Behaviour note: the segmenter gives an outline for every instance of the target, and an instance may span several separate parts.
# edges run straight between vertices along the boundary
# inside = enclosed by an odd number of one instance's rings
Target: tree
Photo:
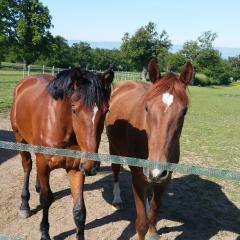
[[[213,43],[217,37],[218,36],[217,33],[211,32],[212,31],[207,31],[202,34],[202,35],[198,37],[197,42],[198,40],[198,44],[201,49],[212,49],[213,47]]]
[[[96,49],[92,49],[92,63],[91,68],[93,69],[100,70],[107,69],[111,63],[115,69],[120,69],[122,70],[125,66],[125,64],[121,55],[120,51],[116,49],[111,50],[107,49],[97,48]]]
[[[168,60],[167,60],[168,62],[169,70],[175,72],[180,72],[182,68],[182,67],[186,62],[186,57],[182,54],[179,52],[175,53],[170,53],[168,56]]]
[[[171,41],[169,39],[166,31],[162,31],[159,35],[156,29],[156,25],[152,22],[150,22],[145,26],[141,27],[136,31],[134,35],[130,36],[129,33],[125,33],[122,39],[121,51],[122,51],[124,56],[129,59],[130,63],[134,66],[135,70],[141,70],[145,71],[147,64],[151,58],[158,58],[163,50],[168,51],[171,45]]]
[[[183,47],[181,51],[179,52],[182,54],[187,58],[185,59],[192,61],[192,62],[195,60],[202,50],[209,49],[213,49],[213,43],[216,38],[217,38],[217,34],[210,31],[206,31],[208,32],[205,32],[196,39],[198,40],[192,41],[194,40],[188,41],[186,41],[183,45]]]
[[[57,36],[52,38],[49,48],[49,55],[47,59],[48,59],[48,65],[50,65],[67,68],[68,67],[73,65],[71,50],[67,42],[67,40],[60,36]]]
[[[16,2],[13,0],[0,0],[0,46],[1,44],[0,53],[0,60],[3,60],[4,56],[8,51],[11,45],[10,42],[14,39],[13,34],[13,28],[12,28],[15,24],[15,14],[16,14],[14,10],[16,6]]]
[[[198,55],[197,56],[194,61],[195,63],[195,67],[198,72],[204,73],[208,75],[209,76],[213,77],[215,67],[220,64],[221,60],[221,55],[219,51],[214,49],[204,49],[200,50]]]
[[[198,55],[200,51],[201,50],[199,45],[197,41],[186,41],[183,45],[182,49],[179,53],[183,55],[187,60],[193,62],[196,58]]]
[[[205,84],[230,84],[230,71],[229,64],[221,58],[220,52],[213,47],[213,43],[217,36],[217,34],[210,31],[205,32],[194,41],[189,41],[185,42],[181,51],[179,51],[180,56],[176,56],[169,58],[173,63],[173,67],[175,65],[177,60],[180,62],[180,60],[185,58],[188,62],[190,60],[193,64],[195,68],[196,72],[201,73],[205,75],[202,82]],[[198,84],[202,81],[196,81]]]
[[[27,64],[34,62],[37,57],[46,50],[46,43],[48,43],[51,35],[48,31],[52,25],[51,24],[51,17],[49,11],[47,7],[43,6],[43,4],[37,0],[2,0],[0,4],[2,9],[1,16],[1,25],[3,25],[3,29],[2,34],[7,40],[12,43],[10,47],[14,47],[17,55]]]
[[[92,54],[91,50],[92,50],[89,43],[83,42],[79,42],[81,43],[74,43],[72,47],[71,48],[71,53],[73,60],[74,65],[80,65],[81,67],[85,67],[85,68],[89,67],[92,63]]]
[[[229,66],[230,66],[233,79],[233,80],[237,81],[235,80],[240,80],[240,55],[239,55],[235,57],[229,57],[228,62],[229,62]]]

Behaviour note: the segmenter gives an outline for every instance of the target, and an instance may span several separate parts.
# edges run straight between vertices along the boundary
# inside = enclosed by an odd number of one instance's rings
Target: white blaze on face
[[[95,104],[93,108],[93,112],[92,123],[94,124],[95,117],[98,110],[98,108],[96,104]]]
[[[170,94],[167,92],[163,94],[162,99],[163,103],[166,105],[166,108],[164,112],[166,112],[168,108],[173,102],[174,96]]]

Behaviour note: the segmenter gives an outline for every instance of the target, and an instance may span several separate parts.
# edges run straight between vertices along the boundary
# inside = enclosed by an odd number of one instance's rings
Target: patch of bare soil
[[[215,240],[240,240],[240,209],[231,201],[218,183],[192,175],[184,175],[174,174],[174,177],[170,185],[163,198],[162,207],[157,219],[157,228],[162,240],[172,239],[179,240],[206,240],[210,239]],[[86,231],[86,239],[119,240],[131,239],[135,234],[134,224],[135,216],[135,209],[131,191],[131,178],[129,172],[125,169],[121,174],[120,181],[120,185],[124,202],[124,210],[120,211],[113,210],[111,205],[112,197],[112,180],[110,167],[103,164],[99,173],[95,176],[91,177],[87,177],[85,187],[85,201],[87,210]],[[18,211],[20,204],[23,173],[20,159],[14,151],[0,149],[0,234],[15,236],[31,240],[40,239],[39,224],[42,216],[41,209],[39,205],[39,197],[34,188],[36,173],[35,166],[33,169],[30,181],[30,188],[31,196],[30,203],[32,214],[30,218],[26,219],[21,219],[18,215]],[[51,175],[51,186],[54,193],[55,200],[50,209],[49,217],[50,227],[50,235],[54,240],[71,239],[75,239],[75,227],[72,215],[72,200],[65,170],[54,170]],[[5,116],[1,116],[0,121],[0,140],[14,141],[14,136],[10,129],[9,119]],[[100,150],[101,153],[108,153],[108,143],[105,135],[103,135]]]

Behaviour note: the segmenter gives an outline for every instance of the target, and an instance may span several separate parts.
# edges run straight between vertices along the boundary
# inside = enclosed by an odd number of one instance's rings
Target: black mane
[[[103,102],[108,102],[110,97],[111,89],[111,83],[103,83],[101,79],[101,74],[95,73],[96,72],[84,71],[82,73],[82,80],[76,83],[77,87],[74,91],[73,89],[73,85],[71,77],[72,70],[64,70],[59,73],[53,80],[49,82],[48,87],[48,92],[55,100],[62,99],[66,97],[70,97],[74,92],[74,100],[82,99],[87,106],[92,107],[96,104],[100,109]]]
[[[55,78],[51,81],[49,83],[47,89],[48,87],[48,92],[52,98],[53,97],[56,100],[61,99],[61,101],[64,97],[69,96],[72,94],[72,89],[71,74],[71,70],[64,70],[60,72],[59,72]]]

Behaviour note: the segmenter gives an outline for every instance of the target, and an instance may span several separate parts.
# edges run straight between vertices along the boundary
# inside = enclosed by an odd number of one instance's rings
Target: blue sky
[[[156,23],[159,31],[165,29],[168,33],[173,44],[181,44],[187,40],[194,40],[205,31],[210,30],[217,33],[218,37],[215,41],[215,46],[228,47],[240,47],[240,0],[143,0],[84,0],[68,0],[57,1],[51,0],[39,0],[48,7],[53,18],[52,22],[54,26],[50,31],[55,35],[60,35],[69,40],[98,41],[120,41],[125,32],[133,33],[141,26],[145,25],[150,21]]]

